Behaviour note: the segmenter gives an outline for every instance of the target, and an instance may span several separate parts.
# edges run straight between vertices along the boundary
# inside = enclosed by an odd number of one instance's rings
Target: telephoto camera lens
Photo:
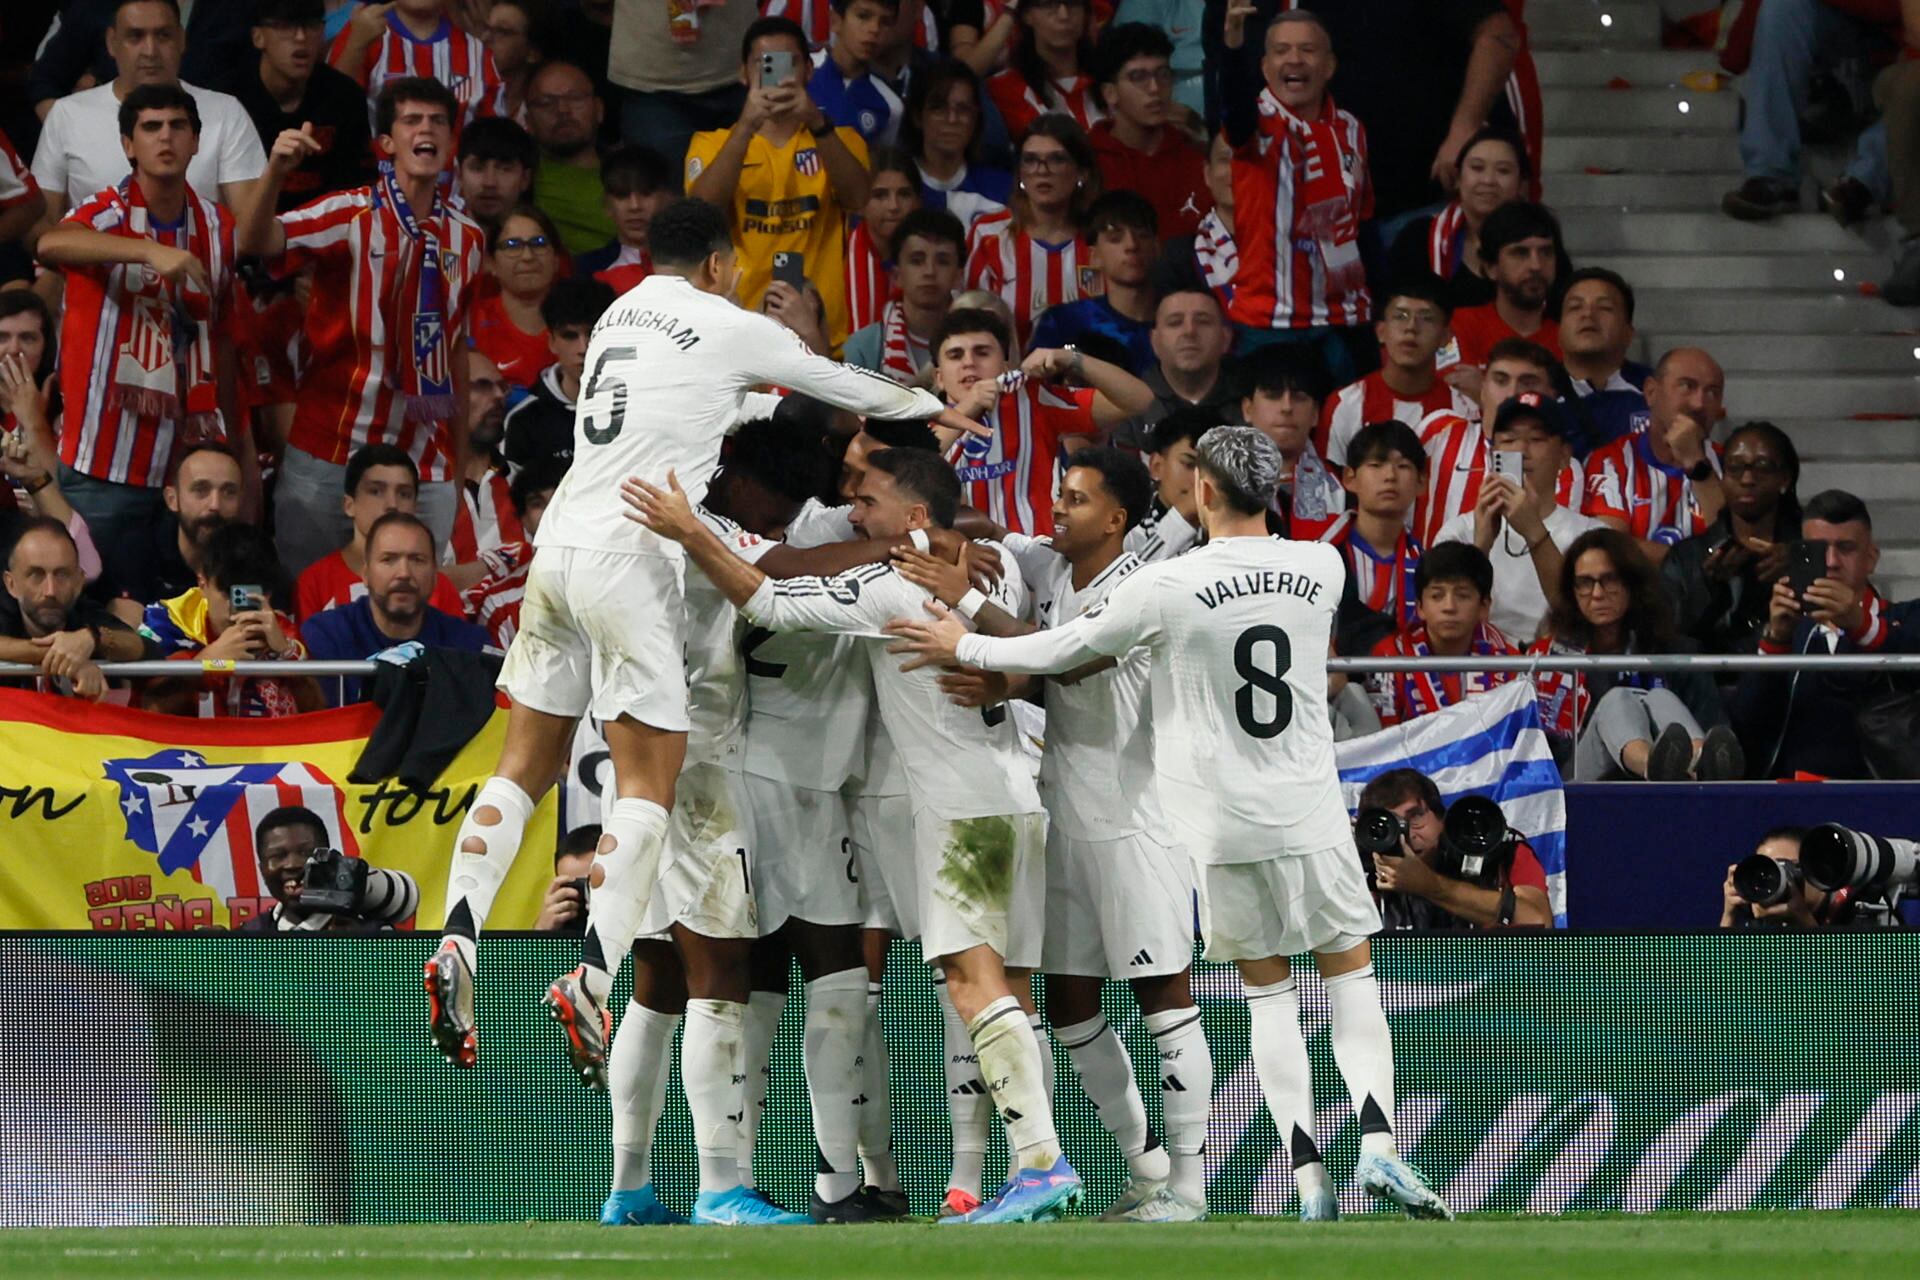
[[[1735,890],[1744,901],[1755,906],[1776,906],[1788,901],[1803,883],[1803,872],[1800,864],[1756,853],[1745,858],[1735,867],[1733,875]]]
[[[1370,856],[1382,854],[1397,856],[1401,851],[1401,841],[1408,833],[1408,828],[1399,816],[1384,808],[1366,808],[1356,815],[1354,830],[1356,843],[1362,853]]]
[[[1828,893],[1847,886],[1878,895],[1891,887],[1906,890],[1920,888],[1920,845],[1909,839],[1894,839],[1853,830],[1835,822],[1816,826],[1803,837],[1801,845],[1801,867],[1808,882]]]

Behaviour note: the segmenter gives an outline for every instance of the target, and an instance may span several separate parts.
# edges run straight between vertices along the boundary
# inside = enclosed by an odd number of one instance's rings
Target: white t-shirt
[[[117,186],[131,171],[121,144],[118,120],[120,100],[110,82],[57,99],[45,120],[32,164],[33,175],[50,196],[64,194],[71,209],[102,190]],[[208,200],[220,201],[220,184],[254,180],[265,171],[265,154],[256,128],[240,103],[230,95],[181,82],[181,87],[193,96],[202,122],[198,149],[187,170],[187,184]]]
[[[574,460],[542,519],[540,544],[680,559],[683,549],[628,519],[619,486],[630,475],[664,486],[671,470],[694,503],[701,500],[715,470],[722,440],[739,416],[746,396],[761,384],[782,386],[852,412],[883,418],[929,418],[945,410],[944,402],[929,392],[904,388],[885,376],[839,364],[811,352],[798,337],[765,315],[747,311],[728,299],[699,291],[684,278],[656,273],[623,295],[595,326],[587,353],[582,392],[577,405]]]
[[[1119,656],[1142,644],[1150,649],[1155,773],[1171,831],[1197,861],[1216,865],[1330,851],[1352,838],[1338,777],[1327,699],[1326,657],[1346,572],[1340,552],[1330,544],[1259,537],[1218,539],[1174,559],[1141,567],[1119,583],[1100,607],[1061,627],[1013,638],[964,637],[956,655],[962,663],[1009,672],[1049,673],[1069,670],[1102,655]]]
[[[1051,822],[1068,836],[1085,841],[1108,841],[1147,831],[1164,844],[1168,839],[1153,780],[1152,732],[1148,693],[1151,656],[1146,648],[1135,648],[1114,667],[1071,684],[1050,683],[1046,690],[1046,726],[1039,781]],[[1142,567],[1131,553],[1123,553],[1079,591],[1072,586],[1072,565],[1045,540],[1009,532],[1003,544],[1016,558],[1032,592],[1034,619],[1042,627],[1062,626],[1102,605],[1117,584]]]
[[[688,571],[685,585],[686,649],[689,730],[686,763],[739,763],[744,753],[747,694],[741,623],[738,611],[703,573]],[[702,507],[695,512],[735,556],[754,564],[779,543],[765,539]]]
[[[872,564],[832,578],[810,577],[765,581],[741,609],[751,623],[778,631],[815,630],[865,637],[880,716],[905,771],[913,804],[947,820],[1041,812],[1030,768],[1016,738],[1015,724],[1006,708],[970,709],[956,706],[939,686],[937,667],[902,672],[903,657],[885,653],[890,640],[880,629],[896,617],[923,617],[930,594],[906,580],[888,564]],[[988,598],[1014,617],[1024,616],[1027,592],[1016,563],[1003,558],[1004,576]]]
[[[745,770],[758,776],[818,791],[836,791],[863,768],[872,686],[864,645],[853,636],[815,632],[780,632],[757,626],[746,629],[743,644],[748,687]],[[787,527],[786,543],[799,549],[848,541],[853,533],[845,507],[827,508],[810,499]]]
[[[1488,554],[1493,568],[1494,584],[1489,619],[1498,630],[1522,647],[1533,641],[1548,611],[1548,599],[1541,586],[1523,537],[1504,522]],[[1546,531],[1556,547],[1564,552],[1573,541],[1591,529],[1603,527],[1601,521],[1557,505],[1545,520]],[[1474,542],[1474,515],[1470,512],[1452,518],[1436,533],[1435,545],[1448,542]]]

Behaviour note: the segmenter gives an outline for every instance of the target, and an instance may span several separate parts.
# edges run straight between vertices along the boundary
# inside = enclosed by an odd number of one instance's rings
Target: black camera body
[[[332,848],[319,848],[309,856],[303,874],[300,907],[303,912],[350,916],[360,915],[364,903],[370,867],[363,859],[350,857]]]

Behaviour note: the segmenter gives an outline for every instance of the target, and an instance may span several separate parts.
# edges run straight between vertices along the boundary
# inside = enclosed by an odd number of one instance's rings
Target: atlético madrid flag
[[[436,929],[442,923],[448,860],[460,823],[498,757],[506,716],[499,710],[426,793],[415,792],[394,781],[366,785],[346,782],[380,713],[367,705],[269,720],[204,720],[167,716],[0,688],[0,929],[182,930],[237,926],[274,905],[260,877],[255,846],[256,824],[276,807],[300,804],[320,816],[336,849],[416,878],[422,894],[415,926]],[[491,928],[530,929],[552,872],[555,803],[550,795],[537,809],[522,850],[495,904]]]

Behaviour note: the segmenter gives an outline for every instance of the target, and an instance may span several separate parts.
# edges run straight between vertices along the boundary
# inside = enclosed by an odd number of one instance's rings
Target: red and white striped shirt
[[[1368,609],[1391,616],[1397,628],[1410,629],[1419,624],[1415,580],[1424,544],[1403,529],[1390,551],[1377,550],[1361,538],[1354,526],[1349,522],[1330,540],[1340,548],[1360,601]]]
[[[1044,102],[1015,68],[994,74],[986,82],[987,91],[1004,120],[1009,136],[1017,145],[1040,115],[1052,113],[1067,113],[1086,131],[1107,117],[1092,76],[1083,73],[1049,82],[1051,91]]]
[[[528,575],[534,552],[531,544],[521,544],[518,564],[505,574],[487,577],[467,590],[463,597],[466,617],[488,631],[495,645],[503,650],[510,646],[516,633]]]
[[[178,417],[142,412],[123,402],[119,390],[140,380],[131,365],[158,371],[170,363],[185,372],[177,344],[191,340],[177,330],[174,309],[180,305],[216,346],[229,342],[235,307],[233,221],[225,208],[187,189],[191,213],[172,226],[153,224],[146,208],[130,198],[131,177],[122,186],[101,191],[69,213],[63,221],[103,233],[130,234],[193,252],[206,266],[213,292],[163,285],[144,263],[67,266],[59,366],[64,412],[59,433],[60,460],[83,475],[115,483],[152,488],[162,487],[175,451],[189,442],[186,422],[203,416],[183,395]]]
[[[403,261],[415,250],[398,217],[366,187],[333,194],[279,216],[287,241],[284,273],[314,268],[313,289],[304,331],[308,355],[289,443],[323,461],[344,465],[353,452],[371,442],[390,443],[405,449],[418,465],[423,483],[450,479],[450,442],[444,423],[408,422],[405,397],[395,382],[389,327],[411,313]],[[463,350],[474,283],[483,269],[484,233],[465,215],[448,209],[436,232],[442,249],[443,315],[450,349]],[[408,344],[400,335],[401,357]]]
[[[1590,454],[1582,513],[1596,518],[1621,520],[1634,538],[1670,544],[1705,531],[1709,523],[1700,510],[1691,482],[1681,468],[1660,462],[1653,454],[1648,427],[1644,426]],[[1717,474],[1720,469],[1720,447],[1709,442],[1708,456]]]
[[[1217,208],[1208,212],[1202,220],[1193,240],[1195,259],[1206,285],[1213,290],[1224,311],[1232,306],[1234,295],[1234,281],[1239,267],[1239,252],[1233,233],[1227,229]]]
[[[1454,412],[1440,412],[1427,417],[1417,429],[1429,459],[1426,489],[1416,505],[1413,525],[1416,536],[1429,546],[1449,519],[1474,510],[1491,460],[1491,446],[1480,425]],[[1588,468],[1578,459],[1571,459],[1559,478],[1555,499],[1562,507],[1578,508],[1587,489]]]
[[[763,17],[787,17],[796,22],[806,34],[810,50],[821,50],[829,45],[831,37],[831,5],[828,0],[763,0],[761,11]],[[940,48],[939,28],[932,6],[928,5],[923,10],[915,41],[916,45],[931,52],[938,52]],[[996,13],[999,6],[988,0],[990,9]]]
[[[609,285],[618,294],[624,293],[652,274],[652,265],[649,253],[622,243],[613,263],[593,273],[593,278]]]
[[[503,472],[493,471],[478,485],[466,481],[460,487],[462,501],[457,510],[448,548],[452,564],[477,562],[483,552],[492,551],[507,543],[524,542],[525,536],[518,513],[512,505],[508,478]]]
[[[435,79],[451,89],[462,110],[452,124],[456,141],[463,126],[479,116],[507,116],[505,85],[480,37],[457,28],[444,16],[436,33],[423,41],[407,30],[397,13],[389,12],[385,31],[367,49],[361,67],[342,66],[350,33],[343,29],[329,52],[328,63],[366,85],[371,123],[373,107],[386,81],[413,76]]]
[[[848,233],[846,250],[847,294],[850,319],[849,332],[855,332],[880,320],[884,307],[898,294],[893,273],[880,247],[874,241],[868,224],[861,220]]]
[[[23,162],[4,133],[0,133],[0,210],[12,208],[30,199],[41,190],[28,167]]]
[[[1093,391],[1048,387],[1029,381],[1017,372],[1001,376],[1007,390],[986,423],[994,429],[991,437],[963,436],[947,454],[964,486],[964,501],[1008,530],[1044,537],[1052,532],[1051,511],[1061,469],[1062,441],[1069,436],[1095,434],[1099,429],[1092,416]]]
[[[1015,321],[1017,341],[1023,349],[1040,314],[1051,307],[1104,293],[1104,281],[1096,268],[1086,264],[1089,246],[1082,237],[1056,244],[1040,241],[1015,225],[1010,210],[979,217],[971,232],[966,276],[968,289],[982,289],[997,293],[1007,302]]]
[[[1235,151],[1232,164],[1236,239],[1240,255],[1230,319],[1257,330],[1361,325],[1371,321],[1371,303],[1362,272],[1349,271],[1335,256],[1358,249],[1350,241],[1336,242],[1297,233],[1310,181],[1309,160],[1312,151],[1277,106],[1269,112],[1270,91],[1263,91],[1262,125],[1250,140]],[[1339,148],[1349,221],[1355,225],[1373,217],[1373,192],[1368,169],[1365,129],[1353,115],[1336,107],[1328,97],[1320,124],[1330,124]]]
[[[1444,411],[1463,417],[1476,411],[1474,401],[1436,376],[1428,392],[1415,401],[1401,398],[1387,383],[1378,370],[1343,388],[1325,402],[1314,442],[1331,466],[1345,467],[1349,443],[1362,427],[1377,422],[1397,420],[1416,430],[1429,415]]]

